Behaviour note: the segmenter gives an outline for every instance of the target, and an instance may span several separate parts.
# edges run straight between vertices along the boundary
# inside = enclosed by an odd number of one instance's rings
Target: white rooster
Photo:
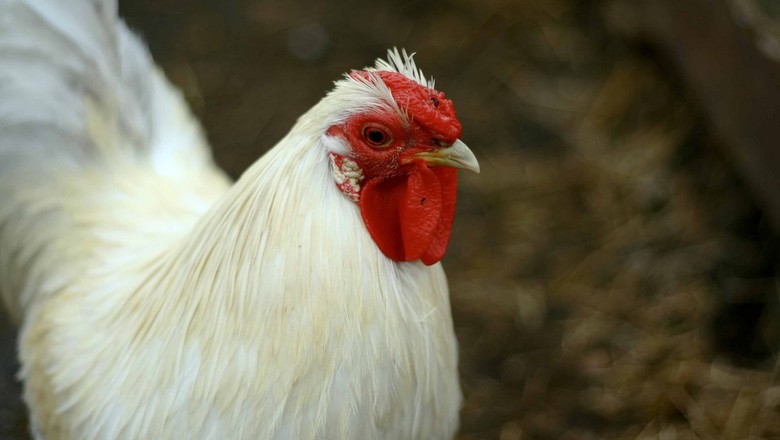
[[[34,437],[52,439],[451,439],[457,428],[461,395],[457,374],[457,354],[445,276],[440,264],[449,238],[455,203],[457,167],[478,172],[477,160],[459,139],[461,128],[451,103],[427,81],[409,56],[392,51],[374,67],[350,73],[296,123],[289,133],[234,184],[214,164],[200,129],[182,99],[154,65],[145,47],[118,17],[114,0],[0,0],[0,293],[11,316],[21,325],[19,346],[26,401]]]

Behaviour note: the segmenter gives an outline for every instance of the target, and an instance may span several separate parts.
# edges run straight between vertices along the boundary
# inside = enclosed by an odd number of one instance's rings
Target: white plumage
[[[343,154],[348,146],[325,132],[354,113],[397,104],[382,82],[350,77],[337,82],[334,91],[299,119],[288,135],[233,184],[212,162],[209,148],[185,103],[154,65],[146,49],[116,15],[116,4],[109,0],[0,0],[0,293],[11,315],[21,324],[20,350],[25,393],[35,437],[53,439],[243,438],[248,439],[423,439],[452,438],[457,427],[461,398],[457,375],[457,358],[446,281],[441,265],[391,261],[372,241],[357,206],[335,186],[328,152]],[[376,68],[400,72],[423,85],[427,83],[410,58],[394,53]]]

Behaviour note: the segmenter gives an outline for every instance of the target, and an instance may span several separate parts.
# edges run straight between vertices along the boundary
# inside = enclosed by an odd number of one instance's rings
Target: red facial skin
[[[366,228],[377,245],[386,256],[396,261],[410,261],[421,259],[424,264],[431,265],[443,258],[449,240],[455,208],[457,181],[457,170],[449,167],[430,167],[422,158],[412,158],[417,153],[435,151],[450,145],[460,137],[461,126],[455,114],[453,105],[441,92],[422,86],[399,73],[376,72],[388,87],[399,106],[407,112],[412,123],[405,123],[403,118],[395,112],[380,112],[355,115],[344,124],[331,127],[327,134],[344,138],[352,148],[351,157],[363,171],[364,179],[358,202]],[[353,72],[353,76],[367,76],[367,72]]]

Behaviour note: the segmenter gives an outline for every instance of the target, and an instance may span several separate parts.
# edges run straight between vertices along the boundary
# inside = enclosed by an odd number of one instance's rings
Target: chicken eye
[[[390,136],[381,128],[374,126],[368,126],[363,129],[363,137],[371,146],[375,147],[379,147],[386,146],[390,141]]]

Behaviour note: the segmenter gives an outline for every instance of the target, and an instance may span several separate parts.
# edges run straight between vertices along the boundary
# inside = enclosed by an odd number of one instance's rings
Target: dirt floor
[[[780,333],[776,272],[778,243],[702,118],[697,105],[661,58],[608,32],[602,2],[566,0],[418,1],[361,3],[142,0],[121,2],[123,15],[144,36],[167,75],[180,86],[207,129],[218,162],[235,177],[277,141],[344,71],[366,65],[395,45],[418,53],[417,62],[455,104],[464,128],[463,140],[474,150],[482,165],[481,175],[462,174],[455,229],[445,265],[450,279],[454,318],[461,349],[461,372],[465,398],[460,439],[699,439],[780,438],[780,366],[777,361]],[[0,389],[7,397],[0,407],[0,438],[20,438],[25,419],[9,365]],[[10,347],[0,355],[11,358]]]

